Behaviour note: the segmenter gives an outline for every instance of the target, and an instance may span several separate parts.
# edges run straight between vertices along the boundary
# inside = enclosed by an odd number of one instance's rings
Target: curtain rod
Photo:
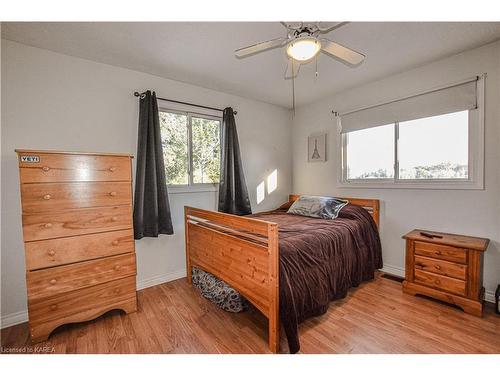
[[[336,116],[343,116],[358,112],[365,110],[370,109],[389,104],[400,101],[419,96],[442,90],[449,88],[455,87],[470,82],[477,81],[481,78],[485,77],[486,73],[479,76],[472,77],[458,82],[437,87],[433,89],[420,92],[410,95],[395,99],[385,102],[369,106],[356,109],[341,113],[339,113],[334,110],[331,112]]]
[[[187,105],[196,107],[201,108],[218,111],[222,112],[225,110],[221,109],[207,106],[195,104],[192,103],[175,100],[165,98],[157,97],[158,100],[161,100],[179,104]],[[135,93],[134,91],[134,96],[139,97],[140,97],[145,93],[140,93],[136,91]],[[233,111],[234,115],[236,115],[238,111]]]

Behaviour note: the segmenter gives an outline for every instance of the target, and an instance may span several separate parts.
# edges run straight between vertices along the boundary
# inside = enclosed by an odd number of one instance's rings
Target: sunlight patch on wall
[[[268,194],[272,193],[275,189],[276,190],[278,184],[277,175],[277,169],[275,169],[267,178],[267,190]]]
[[[256,191],[257,195],[257,204],[259,204],[264,200],[265,196],[265,184],[263,180],[257,187]]]

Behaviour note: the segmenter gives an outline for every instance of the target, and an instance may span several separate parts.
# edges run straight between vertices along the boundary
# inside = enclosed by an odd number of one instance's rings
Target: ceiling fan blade
[[[325,34],[342,27],[350,23],[351,22],[341,22],[335,25],[328,28],[322,28],[321,26],[321,22],[318,23],[318,28],[321,34]]]
[[[300,21],[301,22],[288,22],[280,21],[281,24],[288,30],[300,30],[304,26],[304,22]]]
[[[327,39],[322,38],[321,41],[322,46],[321,51],[335,58],[348,65],[353,66],[359,65],[365,59],[365,55],[334,42]]]
[[[235,56],[238,58],[244,58],[261,52],[279,47],[283,46],[287,40],[287,38],[282,37],[278,38],[263,42],[262,42],[249,46],[235,50]]]
[[[286,66],[284,79],[287,80],[297,77],[300,70],[301,65],[299,62],[295,61],[294,65],[293,74],[292,76],[292,59],[288,59],[287,65]]]

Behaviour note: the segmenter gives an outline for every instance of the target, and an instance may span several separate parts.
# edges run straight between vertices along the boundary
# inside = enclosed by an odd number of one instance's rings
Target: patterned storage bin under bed
[[[192,267],[192,279],[193,285],[200,289],[202,295],[224,310],[230,312],[240,312],[248,309],[249,305],[248,301],[237,291],[229,285],[208,272]]]

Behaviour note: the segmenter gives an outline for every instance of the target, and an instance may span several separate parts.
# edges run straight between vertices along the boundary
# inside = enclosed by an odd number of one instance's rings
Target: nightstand
[[[415,229],[402,237],[406,240],[405,280],[403,284],[403,291],[412,295],[421,294],[459,306],[466,312],[478,316],[482,316],[484,289],[482,285],[483,279],[483,255],[487,248],[489,239]],[[434,236],[428,237],[421,234],[423,232]]]

